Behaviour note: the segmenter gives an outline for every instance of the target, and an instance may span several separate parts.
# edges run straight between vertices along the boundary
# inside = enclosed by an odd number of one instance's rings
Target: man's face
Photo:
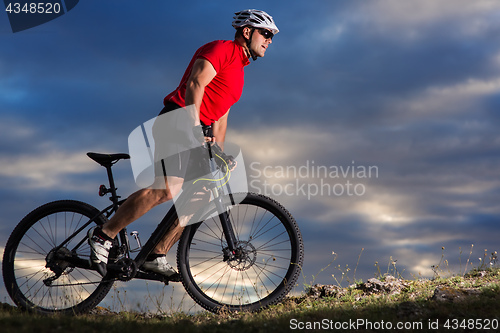
[[[272,32],[266,29],[262,29],[256,28],[252,36],[252,41],[250,47],[256,56],[260,57],[264,57],[266,51],[268,47],[272,42],[272,38],[273,36]]]

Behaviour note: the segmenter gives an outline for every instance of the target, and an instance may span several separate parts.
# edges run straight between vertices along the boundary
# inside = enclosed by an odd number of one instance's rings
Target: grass
[[[406,280],[402,279],[393,260],[389,262],[386,273],[381,274],[381,268],[376,263],[379,281],[389,280],[388,273],[392,273],[404,287],[397,292],[367,292],[362,287],[364,282],[355,280],[355,271],[347,268],[337,267],[341,273],[336,282],[338,293],[333,296],[318,298],[305,294],[295,297],[291,297],[279,304],[254,314],[244,313],[215,315],[207,312],[191,315],[180,312],[168,315],[155,315],[151,313],[103,311],[98,315],[63,316],[45,317],[24,313],[15,308],[5,305],[0,308],[0,325],[2,332],[102,332],[111,333],[146,332],[288,332],[293,328],[340,329],[337,331],[353,331],[353,324],[363,324],[355,331],[382,331],[390,325],[394,328],[400,323],[407,326],[406,332],[438,332],[433,326],[437,324],[442,330],[446,323],[457,330],[448,331],[473,331],[466,325],[476,325],[479,321],[490,320],[490,327],[494,328],[500,319],[500,269],[496,267],[496,252],[485,257],[475,269],[446,277],[441,272],[447,273],[447,264],[443,257],[439,264],[435,266],[435,277],[431,279],[418,279]],[[453,301],[439,301],[432,298],[437,287],[459,293],[463,290],[474,290],[475,294]],[[343,279],[353,283],[344,288],[339,287]],[[351,271],[353,275],[352,279],[346,279]]]

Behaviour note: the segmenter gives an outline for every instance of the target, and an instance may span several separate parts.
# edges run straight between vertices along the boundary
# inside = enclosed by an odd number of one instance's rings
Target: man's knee
[[[168,201],[172,199],[173,197],[169,190],[167,189],[145,189],[142,191],[143,197],[148,198],[145,200],[152,202],[154,206],[155,205],[158,205]]]
[[[170,190],[166,189],[162,190],[158,190],[157,197],[158,204],[160,204],[168,201],[172,199],[173,197],[173,196]]]
[[[160,204],[168,201],[172,199],[180,192],[183,183],[183,179],[175,177],[172,177],[167,180],[167,178],[163,179],[158,178],[156,183],[148,189],[144,189],[144,194],[152,200],[154,200],[156,204]],[[159,184],[163,185],[161,188]]]

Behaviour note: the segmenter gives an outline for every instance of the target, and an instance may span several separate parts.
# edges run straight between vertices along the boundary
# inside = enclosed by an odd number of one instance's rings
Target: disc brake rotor
[[[240,271],[244,271],[250,269],[256,261],[256,250],[254,246],[250,242],[244,241],[239,241],[236,245],[236,249],[234,254],[227,261],[228,265],[233,269]]]

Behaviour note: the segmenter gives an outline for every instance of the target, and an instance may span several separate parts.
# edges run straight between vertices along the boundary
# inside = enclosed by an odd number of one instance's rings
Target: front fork
[[[222,227],[223,233],[227,243],[227,248],[223,249],[224,253],[224,261],[226,261],[237,253],[237,244],[238,240],[235,234],[226,205],[223,201],[222,197],[216,187],[213,183],[210,189],[214,198],[214,203],[217,210],[220,222]]]
[[[227,242],[227,247],[224,251],[224,261],[228,260],[230,256],[236,254],[236,247],[237,239],[234,233],[227,208],[223,201],[222,196],[219,192],[215,183],[211,182],[209,188],[214,198],[214,202],[217,210],[225,238]],[[217,167],[216,163],[214,162],[214,158],[211,145],[207,143],[207,146],[210,158],[211,170],[215,170]],[[232,193],[231,192],[229,184],[227,181],[225,185],[228,190],[228,193]]]

